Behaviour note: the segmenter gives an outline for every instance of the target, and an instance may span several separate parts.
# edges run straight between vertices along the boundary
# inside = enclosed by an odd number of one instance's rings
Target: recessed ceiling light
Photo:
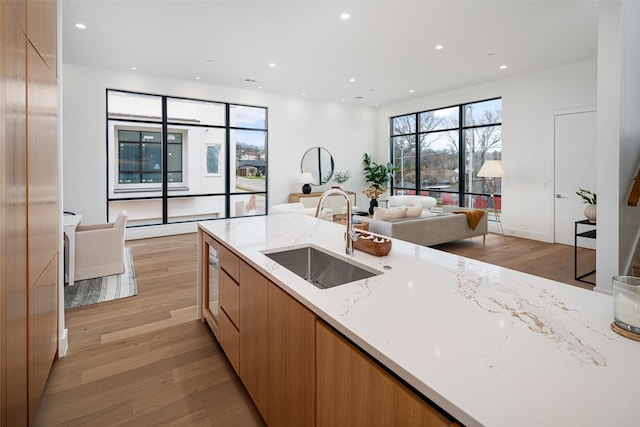
[[[357,80],[354,78],[350,78],[349,80],[350,82],[354,82]]]
[[[86,29],[86,25],[81,23],[77,23],[76,22],[75,27],[81,29]]]
[[[341,14],[340,17],[343,20],[348,20],[350,18],[350,14],[345,12]]]
[[[508,65],[501,65],[499,68],[502,70],[509,68],[506,66]]]
[[[200,80],[201,79],[200,76],[196,76],[195,78],[196,80]]]
[[[436,45],[435,48],[436,50],[440,50],[444,49],[444,45],[440,44]]]
[[[269,66],[273,68],[276,67],[276,64],[272,62],[272,63],[269,64]]]
[[[414,91],[415,90],[411,89],[410,88],[409,93],[414,93]]]
[[[258,89],[263,89],[263,87],[262,86],[258,86]]]
[[[306,92],[302,92],[301,94],[302,96],[306,96]]]
[[[138,69],[134,66],[131,66],[130,69],[135,71],[136,70]]]

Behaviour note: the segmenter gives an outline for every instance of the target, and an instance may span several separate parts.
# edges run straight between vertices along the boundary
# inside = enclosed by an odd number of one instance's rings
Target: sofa
[[[424,211],[428,211],[435,206],[437,202],[435,198],[429,196],[411,195],[393,195],[388,197],[388,203],[389,207],[416,206],[421,205]]]
[[[406,241],[424,246],[432,246],[457,240],[479,236],[483,236],[483,245],[484,238],[488,232],[488,215],[485,210],[474,230],[470,227],[467,215],[463,214],[456,214],[452,212],[480,211],[476,209],[449,206],[443,206],[443,213],[433,213],[411,218],[402,218],[386,220],[376,219],[376,211],[373,217],[361,217],[361,221],[369,223],[369,231],[389,237]]]

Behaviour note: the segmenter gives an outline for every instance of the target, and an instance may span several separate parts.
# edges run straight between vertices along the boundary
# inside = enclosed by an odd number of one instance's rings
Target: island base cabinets
[[[439,412],[430,406],[381,368],[374,362],[321,321],[316,321],[317,427],[369,427],[380,426],[417,427],[448,426],[455,425]]]
[[[264,420],[269,424],[269,403],[269,353],[268,348],[269,344],[268,325],[268,291],[269,283],[267,279],[246,263],[241,261],[240,266],[240,371],[239,375],[248,392]]]
[[[240,378],[263,418],[270,427],[312,427],[315,423],[315,315],[277,286],[247,264],[241,261],[240,268]]]
[[[270,283],[269,292],[269,423],[270,427],[286,427],[313,426],[315,422],[315,314],[295,300],[275,284]]]
[[[227,357],[237,374],[240,372],[240,361],[239,340],[240,338],[237,317],[234,320],[233,315],[237,316],[237,309],[238,285],[222,268],[220,271],[220,304],[218,330],[216,336]],[[235,295],[236,300],[233,299]]]
[[[208,324],[237,374],[239,370],[238,285],[238,258],[205,232],[200,229],[198,233],[199,243],[198,279],[201,290],[201,307],[203,321]]]

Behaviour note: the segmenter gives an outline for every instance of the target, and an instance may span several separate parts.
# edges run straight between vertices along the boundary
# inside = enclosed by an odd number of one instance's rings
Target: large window
[[[502,105],[501,98],[408,114],[391,118],[391,149],[394,166],[400,168],[400,172],[396,174],[393,184],[393,194],[412,194],[431,195],[437,199],[439,205],[451,205],[487,208],[489,203],[490,190],[485,179],[476,177],[478,172],[485,160],[502,158]],[[496,196],[496,209],[500,210],[501,192],[501,180],[497,177],[493,183]]]
[[[179,98],[114,90],[107,90],[108,218],[114,218],[120,210],[127,210],[130,225],[160,224],[262,214],[266,214],[267,144],[267,108],[209,101]]]
[[[118,188],[125,188],[130,185],[135,186],[142,183],[158,183],[162,182],[161,168],[162,164],[162,137],[160,132],[121,129],[117,130],[118,149]],[[168,174],[167,178],[169,182],[182,182],[182,133],[168,133]]]

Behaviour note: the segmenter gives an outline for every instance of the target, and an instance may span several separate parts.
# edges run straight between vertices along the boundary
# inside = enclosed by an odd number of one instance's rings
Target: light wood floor
[[[69,334],[69,350],[67,356],[55,362],[45,390],[45,395],[35,421],[35,426],[96,426],[117,425],[140,426],[176,425],[191,426],[259,426],[264,425],[244,389],[208,328],[196,319],[196,234],[127,241],[132,250],[138,289],[138,296],[65,311]]]
[[[483,246],[481,237],[477,237],[436,246],[437,249],[534,275],[592,290],[594,285],[574,280],[574,246],[555,244],[489,233],[486,238],[486,242]],[[595,270],[595,250],[578,248],[578,275]],[[584,280],[595,282],[595,274],[584,276]]]
[[[34,426],[96,426],[117,425],[140,426],[175,425],[204,426],[262,426],[262,420],[208,328],[195,318],[196,258],[196,234],[187,234],[126,242],[132,249],[139,292],[138,296],[65,311],[69,334],[69,350],[67,356],[55,361]],[[439,249],[580,286],[592,287],[573,280],[573,247],[550,244],[490,234],[484,246],[481,238],[440,245]],[[595,258],[592,251],[585,250],[580,259],[588,270]]]

